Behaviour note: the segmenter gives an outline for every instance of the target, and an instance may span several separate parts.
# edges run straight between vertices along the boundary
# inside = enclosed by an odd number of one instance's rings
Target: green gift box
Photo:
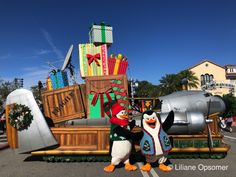
[[[91,26],[91,28],[89,34],[90,43],[94,43],[95,45],[106,44],[111,45],[113,43],[113,39],[112,28],[111,26],[104,24],[106,23],[102,23],[99,25],[95,25],[95,24]]]
[[[115,94],[113,93],[93,93],[95,94],[90,94],[88,95],[89,103],[89,118],[91,119],[108,118],[104,110],[104,103],[111,102],[109,101],[115,100]]]

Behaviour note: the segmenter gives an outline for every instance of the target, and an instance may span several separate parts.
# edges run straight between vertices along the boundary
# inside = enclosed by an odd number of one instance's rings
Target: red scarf
[[[116,124],[122,126],[127,126],[129,123],[127,119],[120,119],[116,117],[112,117],[111,119],[110,117],[110,121],[112,124]]]

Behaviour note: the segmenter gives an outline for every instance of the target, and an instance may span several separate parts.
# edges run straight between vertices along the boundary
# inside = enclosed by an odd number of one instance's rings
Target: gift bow
[[[116,56],[115,54],[111,54],[110,57],[111,58],[120,60],[124,61],[127,60],[127,57],[121,54],[119,54]]]
[[[57,72],[61,72],[60,71],[58,68],[57,70],[53,69],[50,73],[53,73],[51,74],[56,75]]]
[[[98,66],[100,66],[99,62],[97,61],[100,60],[100,53],[98,53],[94,55],[88,54],[86,54],[86,56],[88,59],[89,66],[94,60],[95,62],[97,65]]]

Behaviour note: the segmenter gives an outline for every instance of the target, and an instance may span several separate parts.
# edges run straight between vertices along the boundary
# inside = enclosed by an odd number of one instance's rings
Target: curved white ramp
[[[17,152],[20,153],[30,152],[36,150],[56,145],[58,144],[48,126],[45,119],[36,102],[31,91],[24,89],[17,89],[9,94],[7,98],[6,105],[15,104],[13,103],[22,104],[28,106],[31,110],[31,114],[33,115],[33,119],[32,122],[28,128],[28,129],[22,131],[18,131],[18,147]]]

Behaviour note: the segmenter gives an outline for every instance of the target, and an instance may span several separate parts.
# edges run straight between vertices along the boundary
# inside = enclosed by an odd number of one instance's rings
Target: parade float
[[[108,55],[109,49],[113,42],[112,31],[112,27],[103,23],[99,25],[92,25],[89,33],[90,43],[78,45],[81,77],[84,79],[85,84],[77,84],[73,76],[73,66],[71,63],[71,54],[74,46],[71,46],[67,54],[62,68],[50,71],[49,76],[46,81],[47,87],[41,90],[40,89],[43,109],[39,108],[31,92],[24,89],[19,89],[14,91],[8,96],[6,110],[7,135],[9,146],[19,153],[30,153],[34,156],[39,156],[48,161],[106,161],[110,159],[109,152],[109,135],[110,131],[109,114],[109,110],[104,107],[105,103],[109,103],[115,100],[129,111],[133,108],[129,106],[129,102],[134,100],[142,105],[140,114],[130,115],[130,119],[135,119],[138,125],[133,131],[138,133],[141,129],[139,123],[141,118],[141,112],[148,109],[154,109],[159,102],[159,111],[162,121],[164,121],[169,111],[173,110],[175,114],[174,124],[168,133],[172,140],[172,144],[173,148],[169,154],[170,158],[224,158],[231,147],[223,142],[223,135],[219,132],[218,125],[218,116],[225,111],[225,105],[221,98],[214,96],[202,91],[182,91],[158,98],[128,98],[128,82],[126,72],[128,65],[128,59],[124,56],[120,54],[116,55],[114,54]],[[69,70],[74,85],[69,85],[66,70]],[[137,141],[134,153],[139,154],[139,144]]]

